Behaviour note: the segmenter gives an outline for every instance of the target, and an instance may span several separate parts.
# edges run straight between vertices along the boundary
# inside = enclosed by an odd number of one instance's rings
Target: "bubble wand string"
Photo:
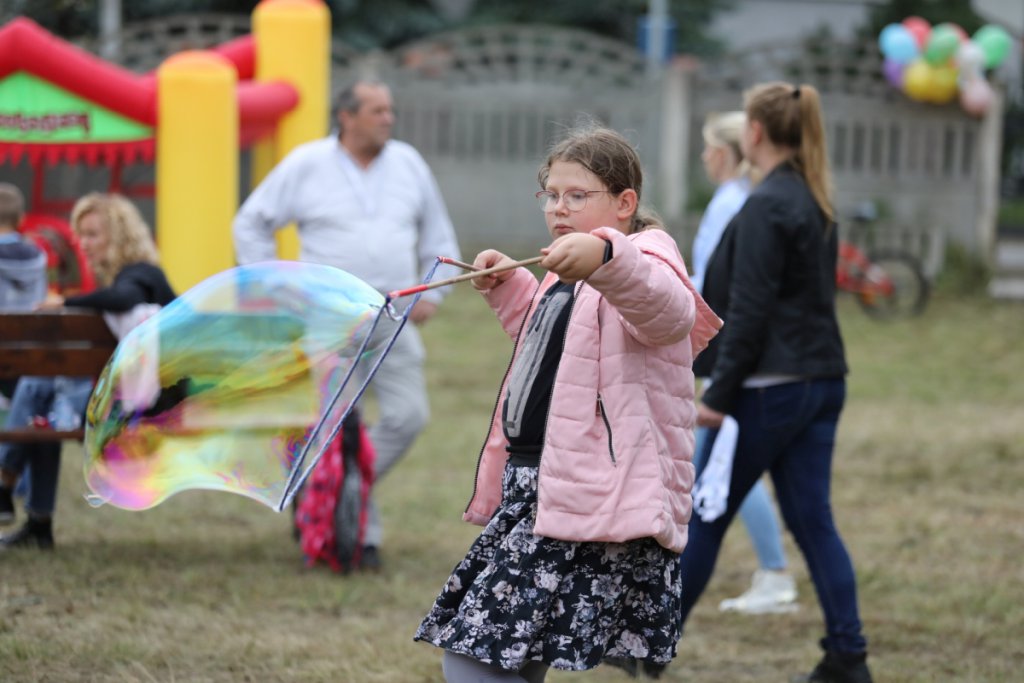
[[[357,354],[357,360],[362,355],[382,315],[386,314],[398,321],[398,325],[372,366],[358,389],[316,454],[303,469],[309,451],[321,431],[355,371],[358,361],[351,366],[293,464],[276,511],[284,511],[301,488],[341,429],[344,422],[365,391],[384,359],[390,351],[408,319],[410,312],[424,291],[536,263],[545,257],[538,256],[528,259],[481,270],[474,266],[445,257],[439,257],[420,285],[387,293],[383,306],[378,313]],[[431,282],[438,266],[443,263],[473,270],[469,273],[437,281]],[[392,300],[414,295],[414,299],[400,317],[396,318],[390,313]]]
[[[344,422],[367,388],[385,358],[390,351],[407,321],[413,307],[419,299],[419,295],[422,290],[418,290],[414,298],[401,316],[396,318],[392,312],[391,302],[395,297],[387,294],[384,304],[378,312],[356,356],[356,362],[351,366],[335,392],[296,459],[292,464],[277,510],[281,512],[287,507],[301,488],[341,429]],[[363,381],[335,424],[330,433],[308,465],[303,469],[307,455],[345,389],[381,318],[385,314],[399,323],[368,372]],[[439,257],[424,278],[424,283],[429,283],[442,261]]]
[[[386,301],[375,317],[355,357],[356,361],[352,363],[320,418],[314,427],[300,452],[291,466],[280,501],[277,507],[278,512],[283,511],[303,484],[334,437],[333,432],[320,449],[306,470],[302,469],[310,448],[320,433],[325,423],[354,373],[356,367],[376,329],[382,315],[387,311],[388,302]],[[345,409],[338,423],[339,427],[350,412],[355,403],[354,398]],[[356,398],[360,397],[369,381],[369,377],[358,390]]]

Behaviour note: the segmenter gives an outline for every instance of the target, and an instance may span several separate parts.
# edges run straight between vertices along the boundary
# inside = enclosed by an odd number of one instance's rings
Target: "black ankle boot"
[[[810,674],[797,677],[792,679],[792,683],[874,683],[866,662],[866,653],[843,653],[831,651],[826,651],[824,657]]]
[[[5,486],[0,485],[0,525],[7,525],[12,523],[15,519],[15,510],[13,498],[13,493],[11,489]]]
[[[11,535],[6,535],[0,538],[0,551],[15,548],[35,546],[43,550],[52,550],[54,543],[52,532],[52,520],[48,518],[43,519],[30,516],[24,525]]]

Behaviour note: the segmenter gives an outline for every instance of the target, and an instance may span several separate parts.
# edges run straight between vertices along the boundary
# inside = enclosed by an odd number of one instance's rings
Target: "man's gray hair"
[[[335,97],[333,104],[333,115],[339,127],[339,134],[343,132],[340,117],[342,111],[352,114],[357,113],[362,103],[356,93],[356,88],[360,85],[365,85],[375,87],[388,87],[386,83],[377,79],[369,78],[362,78],[352,82],[340,91]]]

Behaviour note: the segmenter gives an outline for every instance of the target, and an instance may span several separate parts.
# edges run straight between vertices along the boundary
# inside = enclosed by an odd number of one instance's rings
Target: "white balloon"
[[[955,60],[962,72],[967,73],[981,72],[985,63],[985,54],[979,45],[972,41],[966,41],[961,44],[956,53]]]
[[[958,69],[957,82],[958,88],[962,90],[971,83],[977,81],[986,81],[984,73],[981,69],[970,70]]]

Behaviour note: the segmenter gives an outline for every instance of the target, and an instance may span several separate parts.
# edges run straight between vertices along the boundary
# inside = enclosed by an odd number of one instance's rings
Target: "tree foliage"
[[[66,38],[72,38],[88,35],[97,35],[99,31],[100,0],[9,0],[0,14],[0,22],[18,15],[26,16],[53,33]],[[205,12],[215,12],[249,14],[257,3],[255,0],[122,0],[122,19],[123,23],[178,14]]]
[[[503,0],[478,0],[469,21],[476,24],[504,22],[550,24],[576,27],[630,42],[636,41],[639,19],[646,14],[649,3],[644,0],[561,0],[554,2],[547,0],[520,0],[514,3]],[[675,22],[675,47],[677,52],[693,54],[710,54],[721,48],[720,44],[707,33],[707,27],[716,13],[731,6],[733,0],[668,0],[669,13]]]
[[[351,47],[362,50],[373,48],[389,48],[437,32],[453,27],[427,0],[326,0],[331,11],[334,35]]]
[[[933,25],[946,22],[958,24],[970,35],[986,23],[972,8],[970,0],[888,0],[888,2],[871,8],[868,22],[862,31],[866,38],[876,37],[887,24],[900,22],[910,16],[919,16]]]
[[[537,23],[576,27],[630,42],[636,41],[639,18],[647,12],[647,0],[515,0],[477,0],[466,17],[457,21],[447,19],[430,0],[325,0],[331,11],[335,36],[357,49],[388,48],[441,31],[465,26],[499,23]],[[19,15],[28,16],[56,34],[69,38],[98,33],[100,0],[7,0],[0,21]],[[706,31],[715,13],[731,6],[734,0],[668,0],[669,12],[676,25],[675,49],[679,52],[708,55],[721,47]],[[122,0],[123,22],[185,13],[214,12],[249,14],[257,3],[253,0]]]

